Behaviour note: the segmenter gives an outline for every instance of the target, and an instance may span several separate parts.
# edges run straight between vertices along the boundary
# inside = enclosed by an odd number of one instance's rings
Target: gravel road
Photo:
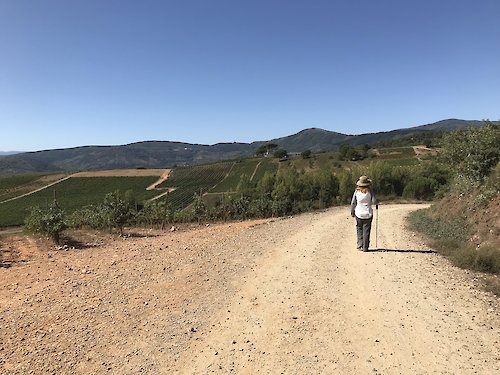
[[[478,276],[455,268],[424,245],[422,240],[405,228],[404,216],[423,205],[381,205],[377,247],[366,253],[356,250],[354,221],[345,207],[283,219],[200,226],[173,232],[143,231],[127,239],[97,239],[80,250],[59,251],[30,249],[28,262],[0,269],[0,373],[5,374],[232,374],[500,374],[500,312],[498,299],[480,290]]]

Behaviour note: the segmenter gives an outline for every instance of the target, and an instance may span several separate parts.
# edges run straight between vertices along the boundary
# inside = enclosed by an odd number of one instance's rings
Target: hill
[[[249,156],[253,155],[258,147],[266,143],[274,143],[290,152],[301,152],[308,149],[314,152],[334,151],[343,143],[355,145],[371,144],[385,140],[401,138],[410,135],[430,131],[449,131],[465,127],[476,126],[481,126],[484,122],[451,119],[415,127],[384,132],[356,135],[351,135],[315,128],[306,129],[296,134],[267,141],[261,141],[250,143],[220,143],[212,145],[207,145],[165,141],[147,141],[117,146],[86,146],[73,148],[21,153],[0,158],[0,173],[45,172],[132,168],[163,168],[178,165],[186,165],[201,164]]]
[[[0,151],[0,157],[22,153],[22,151]]]

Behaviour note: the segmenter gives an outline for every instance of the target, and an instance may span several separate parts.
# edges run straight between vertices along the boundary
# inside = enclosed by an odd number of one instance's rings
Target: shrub
[[[173,211],[170,205],[164,198],[163,200],[147,201],[141,211],[137,215],[137,221],[142,224],[146,224],[152,227],[157,226],[161,228],[161,229],[165,229],[166,225],[173,221]]]
[[[264,218],[264,217],[268,217],[272,215],[272,201],[269,196],[263,195],[260,197],[255,199],[250,202],[250,211],[253,216]]]
[[[133,213],[130,205],[125,200],[120,197],[119,191],[115,191],[114,193],[108,193],[105,197],[103,202],[103,206],[110,226],[118,229],[121,235],[123,235],[123,228],[128,221],[133,217]]]
[[[474,128],[463,130],[453,132],[444,136],[443,141],[443,158],[448,163],[456,170],[458,180],[466,180],[472,185],[476,185],[487,177],[491,171],[497,164],[500,158],[500,149],[498,146],[500,143],[500,128],[486,120],[486,126],[479,128]]]
[[[193,203],[192,210],[193,217],[197,219],[198,223],[199,222],[206,217],[207,211],[207,207],[203,200],[203,198],[201,194],[195,194]]]
[[[31,208],[30,213],[26,219],[25,224],[26,229],[33,232],[46,234],[58,245],[60,241],[60,235],[67,227],[64,218],[64,212],[58,205],[56,200],[45,209],[44,210],[37,206]]]
[[[405,187],[402,194],[403,198],[430,200],[434,197],[434,194],[437,188],[437,182],[433,179],[426,177],[418,176],[409,182]]]
[[[309,159],[311,156],[311,152],[312,154],[311,150],[306,150],[301,153],[301,157],[304,159]]]

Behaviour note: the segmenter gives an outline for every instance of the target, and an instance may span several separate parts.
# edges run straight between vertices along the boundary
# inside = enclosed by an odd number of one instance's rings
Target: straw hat
[[[357,186],[362,187],[367,187],[371,186],[372,181],[366,176],[361,176],[357,182],[356,183]]]

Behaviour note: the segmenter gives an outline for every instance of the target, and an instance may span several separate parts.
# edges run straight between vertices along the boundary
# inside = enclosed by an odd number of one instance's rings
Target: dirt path
[[[228,374],[497,374],[500,370],[500,321],[498,300],[478,288],[479,281],[473,275],[450,266],[447,261],[427,249],[417,237],[405,230],[403,217],[409,212],[423,206],[411,205],[380,206],[379,249],[364,253],[355,249],[354,224],[345,207],[283,220],[202,226],[190,230],[108,241],[103,245],[82,250],[43,253],[23,266],[0,270],[0,370],[7,374],[41,373],[96,374],[100,373],[123,374]]]
[[[145,189],[148,190],[153,190],[157,188],[157,186],[161,184],[167,180],[171,172],[171,170],[170,169],[166,169],[159,178],[159,179]]]
[[[406,234],[401,223],[405,214],[416,207],[392,206],[381,209],[383,220],[379,238],[379,247],[389,250],[364,253],[354,250],[353,222],[342,212],[336,211],[319,217],[276,247],[247,278],[228,307],[212,320],[213,328],[208,335],[191,346],[187,361],[180,366],[184,373],[205,373],[210,372],[312,374],[359,374],[378,373],[389,374],[410,373],[414,374],[437,373],[441,374],[500,373],[500,345],[498,311],[489,314],[483,300],[466,285],[460,285],[455,278],[456,271],[439,267],[443,262]]]
[[[262,160],[260,160],[255,167],[253,172],[250,178],[250,181],[254,181],[253,180],[257,172],[259,167],[262,163]]]

